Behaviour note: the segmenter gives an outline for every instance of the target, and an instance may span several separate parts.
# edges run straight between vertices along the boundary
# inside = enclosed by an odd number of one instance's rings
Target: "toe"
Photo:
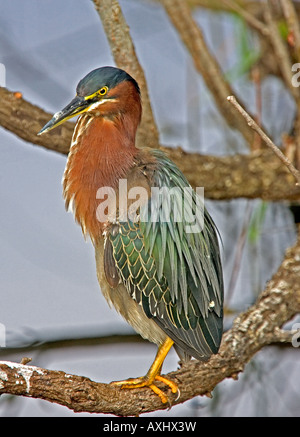
[[[160,375],[158,375],[154,378],[157,380],[162,382],[166,385],[171,389],[172,393],[176,393],[178,392],[178,388],[177,384],[170,380]]]

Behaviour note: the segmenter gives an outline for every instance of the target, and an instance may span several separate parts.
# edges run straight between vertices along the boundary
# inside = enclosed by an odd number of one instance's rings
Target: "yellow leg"
[[[160,376],[160,372],[164,361],[168,353],[174,342],[168,337],[164,343],[159,347],[156,357],[149,370],[145,376],[136,378],[131,378],[126,380],[120,381],[115,381],[111,384],[117,385],[121,385],[121,388],[128,389],[147,387],[151,388],[161,399],[163,403],[166,403],[168,400],[166,396],[154,383],[155,380],[161,381],[171,388],[172,392],[175,393],[179,390],[175,383],[164,377]]]

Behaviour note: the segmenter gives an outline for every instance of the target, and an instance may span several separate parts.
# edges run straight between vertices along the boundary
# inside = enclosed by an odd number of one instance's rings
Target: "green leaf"
[[[268,205],[268,203],[266,202],[262,202],[254,209],[248,230],[248,236],[250,243],[254,244],[258,240],[264,221]]]

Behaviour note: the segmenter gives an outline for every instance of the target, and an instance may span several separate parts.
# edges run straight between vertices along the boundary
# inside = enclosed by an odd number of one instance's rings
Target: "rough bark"
[[[153,147],[157,148],[159,143],[159,136],[157,127],[154,119],[145,77],[143,70],[139,62],[131,36],[129,27],[126,22],[119,4],[117,0],[93,0],[96,9],[101,19],[103,27],[105,31],[116,65],[120,68],[124,69],[136,79],[140,87],[143,106],[143,111],[141,124],[138,130],[137,137],[137,145],[142,147],[147,143],[149,147]]]
[[[205,187],[205,197],[216,200],[225,200],[243,197],[248,198],[259,198],[271,201],[290,200],[300,200],[300,187],[295,185],[295,180],[288,170],[273,153],[268,150],[261,150],[248,155],[239,154],[232,156],[221,157],[201,155],[197,153],[188,153],[179,148],[162,148],[181,169],[194,187]],[[16,97],[15,93],[0,87],[0,101],[5,101],[6,105],[0,105],[0,125],[21,138],[31,143],[60,153],[67,154],[69,150],[74,124],[71,122],[67,122],[46,134],[38,137],[37,133],[53,115],[30,103],[21,97]]]
[[[74,123],[70,122],[65,123],[50,132],[46,135],[40,136],[36,136],[40,129],[52,118],[53,114],[48,113],[36,106],[25,100],[20,92],[11,92],[5,88],[0,87],[0,118],[0,125],[24,140],[57,152],[67,154],[69,149],[73,130],[74,128]]]

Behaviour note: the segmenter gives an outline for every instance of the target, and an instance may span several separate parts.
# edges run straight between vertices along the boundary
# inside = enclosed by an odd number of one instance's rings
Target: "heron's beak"
[[[84,97],[76,96],[65,108],[58,112],[54,114],[53,118],[41,129],[38,135],[45,133],[58,126],[67,120],[81,113],[86,111],[86,110],[90,104],[89,100],[84,99]]]

